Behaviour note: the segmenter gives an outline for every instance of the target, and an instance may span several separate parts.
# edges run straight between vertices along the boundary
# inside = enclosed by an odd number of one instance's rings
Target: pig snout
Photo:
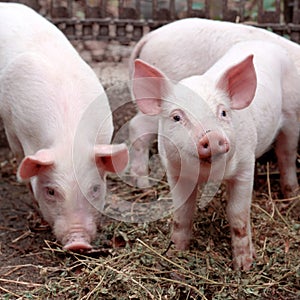
[[[229,151],[229,143],[227,139],[220,133],[216,131],[206,131],[205,135],[202,136],[198,143],[198,154],[200,159],[209,161],[213,158],[226,153]]]
[[[92,248],[92,246],[90,244],[91,239],[87,232],[82,231],[78,231],[80,232],[75,232],[71,233],[64,238],[62,242],[64,246],[64,250],[79,251],[84,251],[91,250]]]

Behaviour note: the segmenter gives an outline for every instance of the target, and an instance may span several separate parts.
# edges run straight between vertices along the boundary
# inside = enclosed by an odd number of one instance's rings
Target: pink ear
[[[137,104],[140,110],[144,113],[150,115],[158,115],[161,111],[161,106],[162,98],[168,88],[167,85],[167,78],[158,70],[152,66],[146,63],[141,60],[137,59],[135,62],[134,76],[133,83],[133,93],[136,99]]]
[[[94,149],[95,153],[95,158],[97,166],[97,167],[102,169],[106,171],[115,173],[122,172],[126,167],[128,163],[129,159],[129,155],[127,146],[124,144],[119,144],[117,145],[96,145]]]
[[[43,167],[47,167],[53,165],[54,163],[54,154],[52,150],[46,149],[42,149],[37,152],[33,155],[27,156],[23,159],[18,169],[18,176],[21,180],[25,180],[37,175],[42,169]]]
[[[257,85],[257,81],[255,69],[253,63],[253,55],[250,55],[242,61],[236,65],[227,70],[222,76],[218,82],[217,85],[218,88],[223,90],[228,93],[231,101],[231,109],[242,109],[248,107],[251,103],[255,95]]]

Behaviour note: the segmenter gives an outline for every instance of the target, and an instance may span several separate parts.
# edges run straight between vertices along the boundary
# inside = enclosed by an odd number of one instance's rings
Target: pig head
[[[95,237],[97,229],[97,224],[101,217],[100,213],[103,209],[106,192],[106,176],[107,172],[120,172],[125,168],[127,161],[127,149],[125,145],[108,145],[100,144],[94,146],[94,149],[85,147],[79,147],[73,150],[73,155],[70,149],[63,149],[64,146],[38,150],[35,154],[25,156],[18,169],[18,178],[22,181],[30,180],[33,193],[43,217],[53,228],[54,234],[67,250],[88,250],[92,248],[91,243]],[[78,150],[82,156],[83,151],[89,153],[85,159],[75,154]]]
[[[178,161],[176,154],[180,155],[181,164],[185,162],[191,165],[201,165],[200,177],[196,176],[196,182],[208,180],[207,176],[202,177],[207,167],[210,171],[212,163],[217,164],[225,158],[230,161],[235,150],[235,136],[231,122],[231,110],[239,110],[249,106],[254,96],[256,88],[256,79],[255,72],[252,62],[253,56],[250,56],[229,70],[215,83],[205,77],[192,77],[187,80],[183,80],[178,84],[174,83],[156,68],[140,60],[136,60],[133,87],[133,92],[138,107],[141,112],[150,116],[159,116],[159,126],[158,131],[160,152],[165,162],[174,160]],[[230,96],[230,102],[226,96],[228,92]],[[184,168],[179,168],[179,172],[184,172]],[[242,84],[237,84],[237,80],[241,80]],[[194,88],[197,84],[201,89]],[[171,164],[166,167],[173,168]],[[188,167],[188,173],[192,170]],[[190,177],[195,179],[194,174]]]

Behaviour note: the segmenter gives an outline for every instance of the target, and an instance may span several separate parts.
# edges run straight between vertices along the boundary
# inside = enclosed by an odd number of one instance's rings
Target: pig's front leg
[[[149,185],[148,173],[149,155],[149,149],[155,138],[157,134],[158,128],[158,121],[156,117],[143,114],[140,111],[136,116],[131,119],[129,127],[129,137],[131,146],[130,151],[130,165],[131,163],[130,172],[131,176],[134,178],[132,183],[140,188],[148,187]]]
[[[173,219],[173,229],[171,239],[175,246],[177,250],[187,250],[189,246],[192,233],[193,218],[196,205],[197,191],[198,184],[194,183],[191,183],[191,180],[180,179],[177,182],[173,179],[169,179],[169,182],[173,199],[174,208]]]
[[[236,270],[240,269],[245,270],[249,270],[251,267],[255,253],[252,243],[250,219],[250,214],[253,185],[253,175],[254,171],[249,170],[249,174],[243,176],[243,174],[239,174],[239,177],[229,181],[228,183],[227,190],[229,196],[227,208],[227,215],[230,226],[233,256],[233,268]]]

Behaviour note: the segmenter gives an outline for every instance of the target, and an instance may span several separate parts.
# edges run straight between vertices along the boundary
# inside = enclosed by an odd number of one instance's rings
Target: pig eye
[[[92,186],[91,190],[91,194],[92,198],[94,198],[98,197],[101,190],[101,189],[100,185],[96,185]]]
[[[96,193],[97,193],[100,188],[98,185],[94,185],[96,186],[93,186],[93,192]]]
[[[229,117],[229,113],[227,109],[226,109],[224,105],[220,105],[218,108],[217,113],[218,117],[221,119],[227,120]]]
[[[55,190],[52,188],[46,188],[46,192],[49,197],[54,197],[55,195]]]
[[[172,112],[170,117],[171,117],[174,122],[183,122],[184,120],[184,112],[178,109],[177,109]]]
[[[179,122],[181,119],[182,118],[178,115],[174,115],[173,118],[173,119],[175,122]]]
[[[53,201],[55,198],[56,200],[58,195],[55,189],[51,187],[46,187],[45,190],[46,198],[49,200]]]

